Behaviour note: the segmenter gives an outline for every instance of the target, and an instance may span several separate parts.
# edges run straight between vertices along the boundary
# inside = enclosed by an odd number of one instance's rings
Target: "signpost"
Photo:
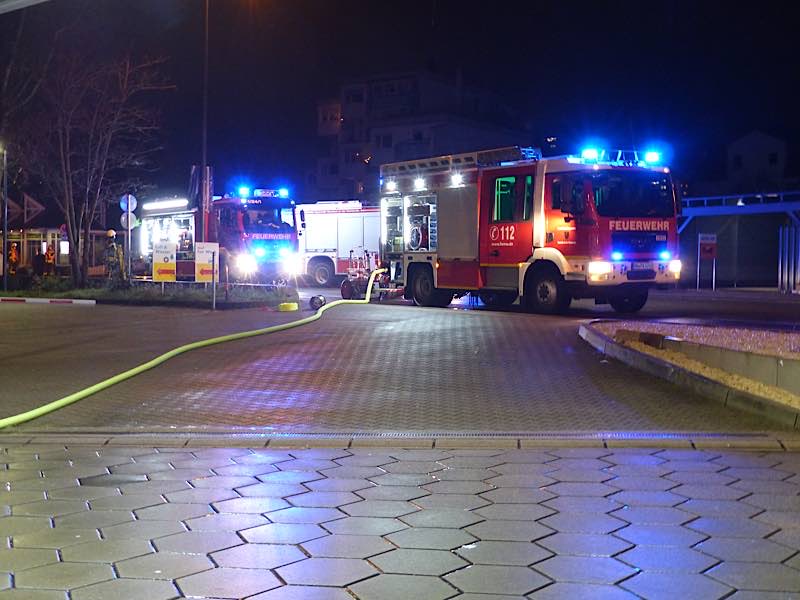
[[[125,194],[120,199],[119,203],[123,213],[121,217],[121,225],[127,232],[125,240],[125,254],[127,258],[126,262],[127,266],[127,275],[130,280],[132,274],[131,270],[132,266],[132,253],[131,230],[136,227],[134,211],[137,206],[137,199],[131,194]]]
[[[169,242],[155,242],[153,245],[153,271],[152,273],[153,281],[170,282],[176,281],[176,262],[177,244]]]
[[[195,282],[212,282],[218,278],[219,268],[219,244],[208,242],[195,242]]]
[[[697,264],[696,285],[696,289],[700,290],[700,268],[701,260],[712,260],[712,290],[716,290],[716,268],[717,246],[717,234],[710,234],[698,233],[698,240]]]

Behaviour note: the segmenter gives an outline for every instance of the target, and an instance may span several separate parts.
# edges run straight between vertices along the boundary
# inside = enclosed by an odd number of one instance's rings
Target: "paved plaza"
[[[445,449],[354,448],[346,449],[131,447],[14,443],[4,437],[0,530],[7,543],[0,553],[0,597],[40,600],[163,600],[181,597],[268,600],[404,600],[518,600],[522,598],[800,598],[800,453],[631,448]]]

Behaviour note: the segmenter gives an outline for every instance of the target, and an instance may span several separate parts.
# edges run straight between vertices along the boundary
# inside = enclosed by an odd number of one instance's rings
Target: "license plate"
[[[652,270],[653,268],[653,263],[651,262],[634,262],[632,266],[632,270]]]

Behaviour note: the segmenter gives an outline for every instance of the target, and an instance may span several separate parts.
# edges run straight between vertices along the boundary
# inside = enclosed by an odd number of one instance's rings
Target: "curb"
[[[632,367],[650,374],[692,391],[704,397],[729,407],[751,413],[796,429],[800,428],[800,414],[797,410],[774,400],[736,389],[663,360],[640,352],[622,345],[591,327],[593,321],[588,324],[580,324],[579,336],[604,355],[614,358]]]
[[[776,292],[744,292],[738,291],[682,290],[677,291],[657,290],[651,290],[652,298],[660,300],[668,299],[679,300],[698,300],[714,302],[766,302],[782,304],[800,304],[800,294],[789,295]]]
[[[47,304],[70,305],[95,305],[96,301],[92,299],[71,299],[49,298],[25,297],[0,297],[0,303],[33,304]]]

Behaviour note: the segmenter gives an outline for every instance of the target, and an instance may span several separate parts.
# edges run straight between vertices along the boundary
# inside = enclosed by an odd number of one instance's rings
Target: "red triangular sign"
[[[8,201],[9,223],[12,223],[22,214],[23,210],[18,204],[9,198]]]

